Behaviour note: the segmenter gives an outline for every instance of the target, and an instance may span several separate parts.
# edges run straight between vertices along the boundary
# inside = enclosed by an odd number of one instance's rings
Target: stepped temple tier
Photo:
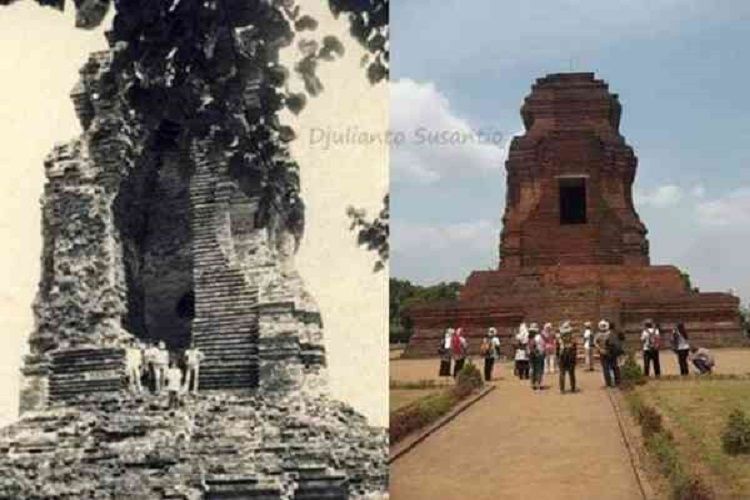
[[[506,336],[523,321],[554,322],[569,319],[579,324],[607,317],[633,341],[648,317],[669,328],[683,321],[695,342],[712,347],[742,343],[738,297],[724,293],[699,293],[691,289],[675,266],[650,264],[647,232],[634,207],[632,191],[638,158],[619,132],[621,105],[616,94],[609,93],[607,84],[590,73],[551,74],[536,81],[521,110],[526,133],[512,140],[507,161],[507,197],[500,243],[500,261],[497,270],[472,272],[455,301],[412,308],[408,313],[415,329],[405,354],[409,356],[434,356],[445,328],[462,326],[473,350],[478,350],[480,340],[490,325]]]
[[[284,194],[294,201],[298,176],[285,143],[279,140],[262,164],[240,169],[229,144],[218,132],[197,136],[183,135],[179,123],[166,119],[150,128],[111,85],[120,76],[112,66],[113,50],[92,54],[72,95],[84,132],[76,141],[55,148],[45,163],[47,181],[42,199],[43,239],[42,275],[34,309],[36,325],[24,363],[20,421],[0,431],[0,498],[193,498],[294,499],[381,497],[387,486],[387,435],[345,404],[329,398],[321,316],[292,262],[302,233],[303,211],[264,210],[265,170],[270,163],[289,188]],[[199,395],[188,395],[178,409],[166,410],[166,395],[130,394],[125,383],[125,348],[132,340],[163,341],[173,354],[193,343],[205,356],[199,371]],[[260,77],[243,88],[227,86],[233,105],[244,106],[244,120],[256,116],[271,85]],[[239,40],[257,46],[257,31],[249,30]]]

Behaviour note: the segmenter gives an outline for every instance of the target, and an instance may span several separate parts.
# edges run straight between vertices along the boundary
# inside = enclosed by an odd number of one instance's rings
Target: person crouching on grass
[[[569,321],[564,321],[560,327],[560,336],[558,340],[557,353],[559,364],[559,386],[561,394],[565,394],[565,376],[568,375],[570,380],[571,392],[577,393],[575,371],[577,352],[577,345],[573,336],[573,329]]]
[[[690,348],[690,357],[694,366],[698,371],[700,375],[711,374],[715,365],[715,361],[709,350],[705,348],[699,348],[692,346]]]

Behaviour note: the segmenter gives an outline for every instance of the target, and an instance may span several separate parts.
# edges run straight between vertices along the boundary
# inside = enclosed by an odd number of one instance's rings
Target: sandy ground
[[[397,500],[441,499],[569,499],[596,498],[617,500],[642,498],[599,371],[592,373],[577,369],[580,393],[561,395],[557,388],[557,375],[545,377],[545,384],[552,387],[542,392],[533,392],[527,383],[514,378],[510,363],[501,363],[495,370],[497,389],[391,466],[391,497]],[[391,360],[390,368],[392,380],[416,380],[436,378],[438,361],[432,360]],[[716,350],[717,373],[745,373],[750,371],[750,350]],[[678,373],[675,355],[667,351],[662,354],[662,374]]]

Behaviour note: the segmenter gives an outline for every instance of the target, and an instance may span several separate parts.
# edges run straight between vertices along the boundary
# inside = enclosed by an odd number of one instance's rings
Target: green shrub
[[[659,464],[661,472],[670,479],[673,485],[680,485],[684,480],[685,475],[680,461],[678,452],[671,437],[665,433],[657,432],[646,439],[646,446],[650,452],[654,454]]]
[[[714,499],[713,493],[709,486],[699,477],[695,477],[684,478],[678,483],[674,484],[673,489],[673,497],[677,500],[710,500]]]
[[[637,415],[637,419],[641,426],[642,434],[644,439],[648,439],[652,436],[658,433],[662,433],[664,429],[662,421],[662,417],[652,406],[642,405]]]
[[[401,408],[391,415],[389,425],[389,435],[391,444],[398,442],[410,433],[431,423],[446,413],[459,401],[453,389],[451,389],[426,396],[405,407]]]
[[[736,409],[730,413],[722,435],[722,445],[725,452],[731,455],[744,454],[750,453],[750,419],[742,410]]]
[[[483,377],[481,372],[471,360],[467,360],[463,367],[459,373],[457,379],[455,389],[456,394],[460,398],[466,397],[477,389],[482,387],[484,383]]]
[[[456,404],[482,386],[484,382],[480,370],[468,359],[466,363],[458,375],[455,386],[437,393],[431,394],[412,403],[392,413],[390,417],[389,430],[390,443],[394,444],[413,432],[432,423],[450,411]]]
[[[646,383],[646,378],[640,365],[636,362],[634,354],[630,353],[627,357],[626,360],[621,369],[621,387],[626,389],[631,388],[636,385],[642,385]]]

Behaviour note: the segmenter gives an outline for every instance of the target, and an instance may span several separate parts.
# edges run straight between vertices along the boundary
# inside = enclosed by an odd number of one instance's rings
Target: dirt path
[[[577,371],[581,393],[561,395],[557,389],[557,375],[546,378],[545,385],[553,384],[547,391],[533,392],[527,383],[514,378],[510,364],[502,364],[495,369],[498,388],[391,466],[390,497],[397,500],[508,499],[575,499],[590,498],[614,500],[642,498],[636,479],[599,371],[592,373]],[[402,361],[392,360],[392,377],[402,380],[433,378],[436,360]]]

